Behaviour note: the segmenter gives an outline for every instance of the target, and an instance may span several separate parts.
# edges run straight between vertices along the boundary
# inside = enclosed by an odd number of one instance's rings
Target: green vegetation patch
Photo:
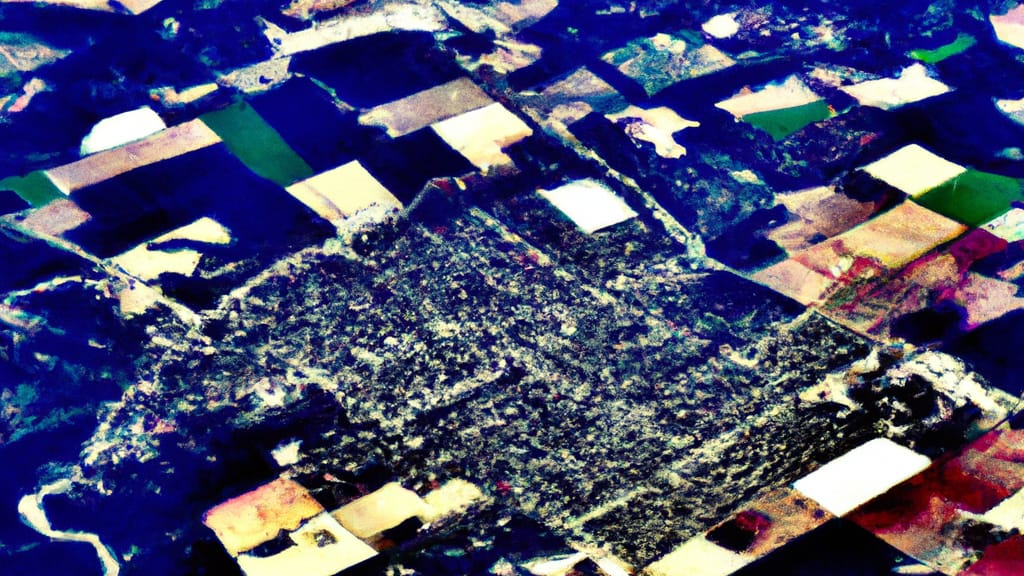
[[[265,122],[258,112],[245,102],[238,102],[226,108],[203,115],[200,119],[221,137],[228,149],[255,173],[282,186],[287,186],[314,175],[313,170],[285,141],[275,129]]]
[[[915,199],[921,205],[950,218],[971,226],[979,226],[1009,210],[1013,202],[1023,200],[1021,181],[1009,177],[972,170],[969,170],[963,174],[927,193]]]
[[[819,100],[811,103],[799,106],[749,114],[741,118],[746,122],[767,132],[777,141],[782,139],[810,124],[830,118],[834,114],[825,100]]]
[[[952,42],[931,50],[921,49],[913,50],[908,54],[912,58],[929,64],[933,64],[962,53],[974,46],[977,42],[976,38],[970,34],[960,33],[956,39]]]
[[[12,190],[33,207],[40,207],[65,196],[49,178],[46,174],[40,171],[36,171],[24,176],[13,176],[0,180],[0,190]]]

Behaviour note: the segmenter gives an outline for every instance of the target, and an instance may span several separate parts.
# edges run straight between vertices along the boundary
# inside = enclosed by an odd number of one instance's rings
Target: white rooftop
[[[710,19],[702,25],[702,30],[709,35],[718,39],[725,39],[733,36],[739,31],[740,25],[735,19],[736,13],[728,13],[715,16]]]
[[[1018,48],[1024,48],[1024,4],[1020,4],[1003,15],[992,14],[989,18],[994,30],[996,36],[1000,41]]]
[[[927,70],[923,64],[914,64],[904,69],[897,78],[886,78],[862,82],[841,88],[841,90],[856,99],[861,105],[887,109],[897,108],[906,104],[947,93],[951,90],[948,86],[941,82],[928,76]]]
[[[887,183],[913,197],[919,196],[966,172],[966,168],[945,159],[916,144],[910,144],[864,167],[863,170],[872,176]]]
[[[627,204],[605,185],[595,180],[586,179],[572,182],[550,191],[540,189],[539,193],[587,233],[592,233],[630,219],[638,215]]]
[[[102,120],[95,125],[81,143],[80,155],[84,156],[100,151],[112,149],[157,133],[167,128],[161,117],[149,107],[141,108],[112,116]]]
[[[718,108],[728,111],[738,118],[761,112],[779,110],[806,105],[819,101],[821,97],[810,89],[797,75],[790,75],[782,83],[769,84],[756,91],[746,91],[714,105]]]
[[[879,438],[870,441],[848,452],[794,483],[795,489],[818,503],[824,509],[837,516],[842,516],[924,470],[931,464],[929,458],[884,438]]]

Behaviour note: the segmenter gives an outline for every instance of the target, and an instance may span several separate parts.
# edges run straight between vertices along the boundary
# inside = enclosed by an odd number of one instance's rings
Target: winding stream
[[[72,486],[72,481],[65,479],[47,485],[40,489],[38,493],[24,496],[19,500],[18,511],[23,522],[41,534],[56,541],[77,542],[82,542],[90,544],[95,548],[104,571],[105,576],[118,576],[120,571],[119,562],[110,549],[105,546],[97,534],[72,531],[59,531],[52,528],[41,503],[47,495],[67,493]]]

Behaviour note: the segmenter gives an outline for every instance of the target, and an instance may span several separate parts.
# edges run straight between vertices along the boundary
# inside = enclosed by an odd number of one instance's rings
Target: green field
[[[226,108],[203,115],[200,119],[222,138],[228,149],[254,172],[282,186],[287,186],[313,175],[313,170],[255,110],[245,102],[238,102]]]
[[[827,119],[833,115],[832,111],[824,100],[819,100],[810,104],[776,110],[749,114],[743,117],[743,121],[767,132],[776,140],[780,140],[812,123]]]
[[[65,196],[42,171],[35,171],[23,177],[13,176],[0,180],[0,190],[12,190],[34,207],[40,207],[54,200]]]
[[[931,50],[921,49],[913,50],[908,55],[912,58],[929,64],[933,64],[962,53],[974,46],[978,42],[973,35],[962,33],[952,42]]]
[[[961,175],[916,199],[919,204],[962,223],[973,226],[979,226],[1009,210],[1013,202],[1023,200],[1021,181],[1009,177],[972,170]]]

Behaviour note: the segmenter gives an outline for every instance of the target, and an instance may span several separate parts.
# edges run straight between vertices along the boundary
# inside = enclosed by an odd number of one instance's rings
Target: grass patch
[[[952,42],[931,50],[919,49],[911,51],[908,55],[912,58],[929,64],[933,64],[962,53],[974,46],[977,42],[976,38],[970,34],[960,33],[956,39]]]
[[[945,216],[971,226],[979,226],[1004,213],[1010,209],[1013,202],[1023,200],[1021,181],[1009,177],[973,170],[972,169],[914,200],[921,205]]]
[[[0,190],[11,190],[27,202],[33,207],[39,207],[65,196],[53,183],[46,174],[40,171],[35,171],[23,177],[13,176],[0,180]]]
[[[744,116],[742,120],[754,126],[767,132],[777,141],[782,139],[810,124],[830,118],[833,114],[827,103],[823,99],[804,105],[776,110],[755,113]]]
[[[203,115],[200,119],[221,137],[228,149],[255,173],[282,186],[287,186],[313,175],[313,170],[285,141],[277,131],[273,128],[246,102],[238,102],[226,108]]]

